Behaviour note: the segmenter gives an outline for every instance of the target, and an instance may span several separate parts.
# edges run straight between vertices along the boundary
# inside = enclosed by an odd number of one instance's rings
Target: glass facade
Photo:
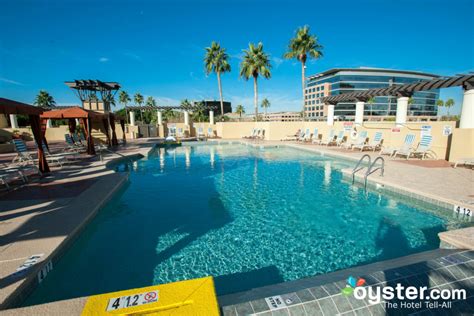
[[[328,87],[325,95],[336,95],[392,86],[434,79],[436,76],[421,73],[376,69],[359,69],[329,70],[317,76],[310,77],[307,83],[305,99],[305,105],[320,105],[323,107],[321,95],[313,92],[318,90],[318,88],[324,86]],[[409,106],[408,112],[408,116],[437,116],[437,110],[436,101],[439,97],[439,90],[416,92],[412,97],[412,102]],[[381,96],[383,97],[376,97],[372,104],[366,103],[364,111],[364,116],[396,116],[397,97]],[[355,116],[355,102],[340,102],[335,107],[335,116]],[[321,114],[313,115],[313,110],[307,107],[305,112],[307,117],[321,116],[326,111],[320,111]]]

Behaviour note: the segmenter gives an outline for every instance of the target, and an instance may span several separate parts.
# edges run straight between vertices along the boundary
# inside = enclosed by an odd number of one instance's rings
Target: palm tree
[[[218,86],[220,98],[221,112],[221,116],[224,117],[224,110],[222,88],[221,79],[220,77],[221,73],[229,72],[231,71],[231,67],[228,61],[229,58],[224,48],[220,47],[219,43],[213,41],[210,47],[205,48],[206,52],[204,60],[206,74],[208,75],[212,72],[216,73],[218,81]]]
[[[201,122],[205,119],[206,115],[205,114],[206,109],[205,108],[204,102],[200,101],[201,102],[197,102],[192,108],[193,114],[193,120],[195,120]]]
[[[367,100],[367,104],[371,105],[370,106],[370,116],[374,115],[373,114],[373,105],[375,102],[375,97],[372,97]]]
[[[136,93],[134,96],[134,101],[140,108],[142,104],[143,104],[144,100],[143,96],[139,93]],[[140,109],[140,118],[143,123],[143,117],[141,107]]]
[[[304,112],[304,101],[305,79],[305,74],[306,62],[308,57],[318,59],[323,56],[322,49],[323,51],[323,46],[318,43],[318,38],[315,36],[310,34],[310,29],[307,25],[299,28],[296,32],[295,37],[291,39],[288,45],[288,51],[284,54],[284,58],[289,59],[295,58],[301,62],[302,68],[302,82],[303,104],[303,114]]]
[[[119,103],[124,105],[125,109],[126,117],[127,124],[129,124],[129,119],[127,105],[131,100],[127,92],[122,90],[119,94]]]
[[[263,50],[263,45],[260,41],[257,45],[250,43],[248,49],[243,51],[244,52],[244,56],[240,66],[240,76],[247,80],[252,76],[254,80],[254,100],[255,116],[255,120],[258,121],[258,89],[257,80],[260,74],[264,78],[268,79],[272,76],[270,71],[271,67],[269,56]]]
[[[47,92],[43,90],[41,90],[35,99],[34,104],[42,108],[50,108],[54,107],[56,103],[53,97]]]
[[[265,118],[266,120],[267,112],[267,108],[269,108],[271,104],[270,101],[266,98],[265,98],[262,100],[261,107],[264,108],[264,112]]]
[[[451,98],[447,100],[444,106],[447,108],[447,114],[448,118],[450,116],[449,109],[450,108],[454,106],[455,105],[455,101]]]
[[[442,99],[438,99],[436,102],[436,106],[439,108],[444,107],[444,101]]]
[[[148,96],[150,97],[147,97],[146,102],[146,106],[148,106],[152,107],[156,106],[156,102],[154,98],[152,96]]]
[[[239,114],[239,120],[241,120],[243,112],[244,114],[245,112],[245,110],[243,106],[241,105],[237,105],[236,109],[236,113]]]

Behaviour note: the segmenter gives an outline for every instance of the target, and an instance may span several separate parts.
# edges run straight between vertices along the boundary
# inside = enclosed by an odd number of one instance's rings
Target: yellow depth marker
[[[212,277],[201,278],[160,285],[103,294],[89,297],[83,310],[82,316],[121,315],[194,315],[219,316],[219,311]]]

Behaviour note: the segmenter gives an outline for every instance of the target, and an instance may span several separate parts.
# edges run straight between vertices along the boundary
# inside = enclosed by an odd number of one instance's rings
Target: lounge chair
[[[10,189],[10,183],[20,180],[24,183],[27,183],[27,179],[25,175],[19,170],[6,167],[7,168],[1,168],[0,171],[0,184],[5,185],[6,189]]]
[[[423,135],[416,149],[414,148],[409,147],[405,147],[399,150],[398,150],[394,153],[394,157],[399,156],[405,156],[407,160],[412,156],[414,157],[419,156],[420,156],[422,160],[424,159],[427,154],[434,154],[432,150],[431,151],[432,137],[431,135]]]
[[[213,129],[210,127],[209,127],[207,131],[207,137],[209,138],[213,138],[215,137]]]
[[[180,138],[184,138],[186,137],[185,132],[183,128],[178,128],[177,133],[177,137]]]
[[[168,137],[176,137],[176,127],[169,127],[168,130]]]
[[[302,142],[308,142],[312,139],[311,138],[312,133],[311,135],[310,130],[311,129],[307,128],[304,133],[303,137],[299,140]]]
[[[255,137],[257,133],[257,129],[255,128],[253,128],[250,135],[246,136],[244,136],[241,138],[247,139],[251,139],[255,138]]]
[[[205,137],[204,131],[202,127],[198,127],[197,132],[197,138],[200,139],[204,139]]]
[[[67,145],[67,149],[73,151],[79,152],[83,152],[87,149],[82,145],[76,144],[73,140],[70,134],[65,134],[65,140]]]
[[[472,158],[464,158],[458,159],[455,163],[453,167],[456,168],[460,164],[462,164],[466,166],[470,166],[474,167],[474,157],[470,157]]]
[[[45,153],[46,158],[52,160],[54,163],[56,158],[58,164],[62,165],[62,163],[67,161],[69,157],[70,158],[73,158],[71,159],[76,160],[79,154],[78,152],[71,152],[63,151],[59,153],[51,153],[44,143],[42,143],[43,152]]]
[[[298,129],[295,134],[291,135],[286,135],[284,139],[281,140],[283,141],[293,141],[297,140],[300,135],[302,130],[300,129]]]
[[[322,140],[318,143],[321,145],[326,145],[328,146],[329,144],[334,142],[335,134],[334,136],[335,131],[334,130],[330,130],[330,131],[326,139],[324,140]]]
[[[398,152],[403,152],[401,153],[407,152],[411,149],[415,139],[415,135],[411,134],[407,134],[404,141],[403,145],[399,148],[391,146],[389,147],[382,147],[380,152],[379,155],[387,154],[391,157],[396,156],[394,155]]]
[[[258,140],[264,140],[265,138],[265,129],[260,129],[262,130],[258,130],[260,131],[256,137],[255,139]]]
[[[252,139],[256,139],[260,138],[262,130],[261,132],[261,129],[257,129],[254,136],[249,138]]]
[[[303,141],[305,136],[305,132],[304,129],[301,129],[300,133],[299,134],[296,139],[296,141]]]
[[[360,149],[360,151],[368,150],[372,150],[374,152],[379,149],[380,149],[383,141],[382,135],[383,136],[382,132],[376,132],[373,139],[367,144],[366,143],[367,133],[365,133],[364,141],[358,144],[353,145],[352,147],[353,151],[355,149]]]
[[[311,136],[311,142],[314,143],[319,143],[320,141],[318,128],[314,128],[313,132]]]
[[[340,131],[338,134],[338,135],[335,141],[334,142],[335,145],[339,147],[341,147],[345,141],[344,131]]]
[[[347,149],[353,149],[354,146],[364,146],[367,140],[367,131],[361,131],[358,135],[357,139],[346,142],[342,147],[346,148]]]
[[[34,160],[27,148],[25,143],[20,139],[12,139],[17,155],[13,158],[12,163],[16,163],[17,162],[25,164],[32,163],[34,163]]]

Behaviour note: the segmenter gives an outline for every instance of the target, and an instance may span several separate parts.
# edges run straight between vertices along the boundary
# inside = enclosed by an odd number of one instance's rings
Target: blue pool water
[[[354,164],[290,148],[271,148],[261,149],[240,145],[186,145],[175,149],[155,149],[145,158],[130,165],[119,165],[118,172],[130,169],[130,181],[124,189],[114,197],[89,225],[27,301],[26,305],[206,276],[211,275],[215,277],[217,291],[219,295],[311,276],[358,265],[401,256],[438,247],[437,233],[446,229],[449,219],[406,203],[400,198],[391,198],[375,193],[365,194],[363,190],[343,180],[340,170]]]

